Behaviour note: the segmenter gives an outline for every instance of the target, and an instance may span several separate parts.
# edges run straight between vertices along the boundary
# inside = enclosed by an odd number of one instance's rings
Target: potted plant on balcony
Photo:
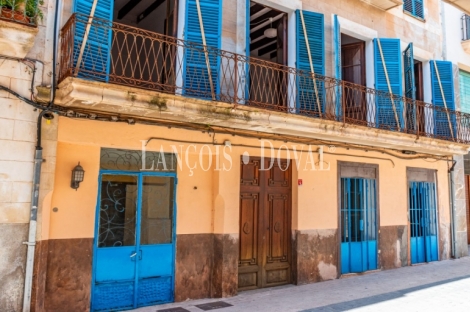
[[[35,24],[37,16],[43,20],[43,15],[42,11],[38,7],[38,5],[43,4],[43,0],[0,0],[0,9],[1,7],[0,17],[8,20],[12,20],[18,22],[28,24],[33,21]]]
[[[40,10],[38,6],[44,4],[43,0],[26,0],[25,7],[25,13],[28,18],[30,18],[30,21],[36,24],[38,16],[42,21],[43,19],[43,14],[41,10]]]
[[[7,20],[10,20],[22,23],[29,23],[29,19],[27,19],[25,15],[24,10],[25,5],[24,0],[0,0],[0,2],[1,12],[0,17]]]

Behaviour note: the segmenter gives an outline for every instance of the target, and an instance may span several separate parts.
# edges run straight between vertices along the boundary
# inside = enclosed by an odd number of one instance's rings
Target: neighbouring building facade
[[[455,7],[444,2],[442,5],[445,23],[445,58],[453,63],[454,80],[456,84],[455,91],[455,96],[460,104],[460,110],[466,113],[470,113],[470,34],[470,16],[459,6]],[[467,229],[470,227],[470,195],[469,191],[470,173],[470,159],[469,154],[463,156],[464,167],[459,170],[463,170],[465,177],[466,188],[465,189],[467,203],[466,207],[467,211]],[[470,232],[467,230],[467,242],[470,246]]]
[[[234,296],[241,291],[288,284],[300,285],[334,279],[346,275],[468,256],[464,164],[470,145],[470,117],[460,94],[458,68],[470,67],[470,62],[450,59],[448,5],[439,0],[331,0],[327,1],[275,0],[114,0],[41,1],[36,40],[31,42],[26,55],[5,55],[0,76],[2,105],[17,105],[16,114],[0,115],[2,148],[0,152],[1,225],[0,244],[17,265],[13,268],[6,259],[1,271],[4,289],[17,297],[0,295],[0,308],[19,312],[23,299],[32,311],[98,311],[121,310],[191,299]],[[41,80],[14,69],[28,60],[42,69]],[[21,201],[15,194],[20,170],[13,167],[18,161],[27,163]],[[24,138],[16,134],[27,111],[31,130]],[[16,47],[25,41],[16,33],[2,43]],[[13,20],[0,21],[11,28],[33,29]],[[17,146],[30,141],[19,159],[12,146]],[[34,261],[28,263],[26,248],[34,252]],[[36,227],[28,244],[28,224]]]

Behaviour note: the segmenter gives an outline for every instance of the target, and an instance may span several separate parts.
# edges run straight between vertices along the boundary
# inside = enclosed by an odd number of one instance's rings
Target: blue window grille
[[[376,181],[374,179],[354,178],[341,178],[341,274],[365,272],[363,271],[372,270],[377,269],[377,231],[378,233],[377,214]]]
[[[411,262],[412,264],[424,262],[438,261],[438,241],[437,210],[435,183],[423,182],[410,182],[409,189],[409,209],[410,231],[410,242]]]
[[[424,19],[424,0],[405,0],[404,3],[404,11],[409,13],[414,16],[419,18]]]

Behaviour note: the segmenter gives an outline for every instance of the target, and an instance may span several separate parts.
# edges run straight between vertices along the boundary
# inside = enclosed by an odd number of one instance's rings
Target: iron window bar
[[[462,41],[465,41],[470,40],[470,16],[465,14],[461,17],[461,22],[462,28],[461,26],[462,32]]]

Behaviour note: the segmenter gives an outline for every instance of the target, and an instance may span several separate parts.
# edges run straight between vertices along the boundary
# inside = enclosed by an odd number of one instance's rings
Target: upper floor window
[[[412,15],[419,18],[424,19],[424,0],[405,0],[404,3],[404,11],[407,12]]]
[[[462,39],[463,41],[470,40],[470,16],[465,14],[462,17]]]

